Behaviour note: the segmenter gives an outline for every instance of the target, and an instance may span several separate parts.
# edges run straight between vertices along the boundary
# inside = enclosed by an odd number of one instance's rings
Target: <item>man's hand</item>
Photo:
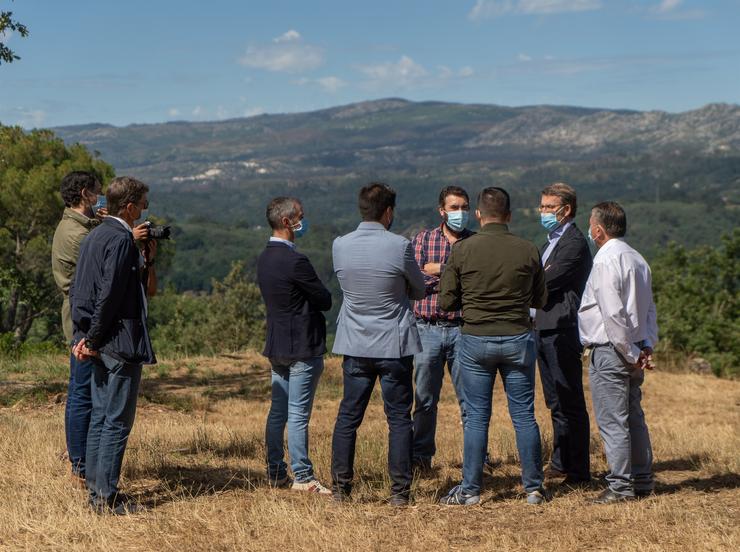
[[[441,272],[441,263],[426,263],[421,271],[430,276],[439,276]]]
[[[148,233],[149,223],[145,222],[141,224],[134,227],[133,230],[134,240],[138,242],[141,241],[148,241]]]
[[[77,342],[73,348],[72,352],[75,358],[79,361],[83,361],[87,360],[92,357],[98,358],[100,352],[89,349],[85,339],[82,339],[78,342]]]
[[[155,259],[156,255],[158,244],[157,240],[148,240],[145,244],[143,251],[143,255],[146,263],[150,263]]]
[[[99,220],[101,220],[108,216],[108,212],[107,208],[103,207],[104,208],[97,209],[95,212],[95,217]]]
[[[653,351],[651,347],[646,347],[641,350],[640,355],[636,364],[637,367],[644,370],[645,369],[651,370],[655,368],[655,364],[652,355]]]

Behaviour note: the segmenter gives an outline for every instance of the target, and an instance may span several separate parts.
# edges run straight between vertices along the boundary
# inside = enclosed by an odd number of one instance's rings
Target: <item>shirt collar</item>
[[[382,223],[374,221],[362,221],[358,226],[358,230],[362,229],[365,230],[387,230],[385,226]]]
[[[445,234],[444,231],[445,222],[442,222],[439,226],[434,229],[434,231],[439,232],[449,243],[449,240]],[[458,240],[466,238],[470,236],[473,232],[465,227],[461,232]]]
[[[83,214],[69,207],[65,207],[63,216],[71,219],[79,223],[89,229],[99,224],[98,220],[94,218],[90,218]]]
[[[501,233],[508,232],[508,225],[503,223],[497,223],[491,222],[493,223],[488,223],[484,225],[481,229],[481,233]]]
[[[127,222],[120,218],[109,214],[107,218],[109,218],[117,221],[122,225],[133,235],[133,231],[132,229]]]
[[[548,240],[551,242],[560,238],[569,227],[574,223],[570,220],[564,224],[562,224],[557,228],[548,234]]]
[[[601,247],[598,250],[594,258],[595,261],[597,257],[603,257],[609,254],[609,250],[617,246],[618,243],[622,241],[620,238],[611,238]]]
[[[273,236],[269,237],[269,242],[280,243],[284,244],[291,248],[291,249],[295,249],[296,246],[295,243],[285,239]]]

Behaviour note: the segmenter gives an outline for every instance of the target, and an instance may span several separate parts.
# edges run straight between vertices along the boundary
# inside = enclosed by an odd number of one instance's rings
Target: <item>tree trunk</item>
[[[1,326],[0,331],[5,332],[12,331],[15,327],[16,314],[20,297],[20,289],[16,287],[11,288],[7,305],[5,312],[5,316],[0,321]]]

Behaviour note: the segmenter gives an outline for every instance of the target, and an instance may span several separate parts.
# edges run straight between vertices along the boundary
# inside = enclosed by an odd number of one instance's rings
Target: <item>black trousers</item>
[[[345,356],[343,362],[344,395],[340,404],[332,440],[332,475],[333,491],[346,494],[351,492],[354,473],[353,469],[357,431],[364,417],[376,381],[379,377],[389,430],[388,468],[392,486],[392,494],[408,497],[412,480],[411,457],[413,438],[413,426],[411,416],[413,397],[412,372],[413,368],[413,357],[409,356],[398,359],[386,359]]]
[[[538,363],[546,403],[551,413],[553,429],[553,449],[550,463],[551,467],[566,474],[570,478],[576,480],[586,480],[590,478],[589,446],[590,440],[589,418],[585,404],[582,375],[582,350],[577,327],[538,331]]]

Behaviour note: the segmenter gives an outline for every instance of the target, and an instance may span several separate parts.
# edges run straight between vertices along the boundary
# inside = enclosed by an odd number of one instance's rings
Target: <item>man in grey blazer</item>
[[[332,441],[332,463],[333,497],[340,502],[349,498],[352,486],[354,455],[357,431],[362,421],[376,381],[379,377],[389,428],[389,445],[388,462],[392,488],[391,505],[402,506],[408,504],[412,476],[411,457],[413,434],[411,411],[413,400],[413,355],[422,349],[410,301],[425,297],[424,277],[415,260],[411,243],[406,239],[389,231],[393,221],[396,195],[393,189],[383,183],[372,183],[359,190],[359,208],[363,221],[354,232],[338,237],[333,243],[333,263],[344,297],[339,315],[333,353],[344,355],[343,364],[344,395],[339,408]]]

